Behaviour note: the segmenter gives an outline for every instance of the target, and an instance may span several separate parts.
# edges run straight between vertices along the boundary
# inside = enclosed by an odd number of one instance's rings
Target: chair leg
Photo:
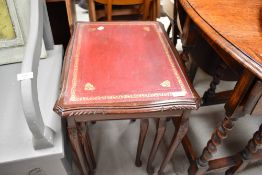
[[[181,116],[178,124],[176,124],[177,128],[176,126],[175,132],[170,145],[167,153],[162,163],[158,172],[159,175],[163,174],[163,171],[168,163],[172,157],[179,144],[180,144],[182,140],[186,134],[188,130],[188,121],[189,111],[185,111],[183,115]]]
[[[148,174],[152,174],[154,173],[154,169],[152,165],[154,159],[160,143],[164,135],[166,128],[166,118],[158,118],[157,127],[157,133],[156,133],[154,141],[153,146],[150,153],[147,166],[147,170]]]
[[[107,4],[108,2],[107,7],[107,19],[108,21],[112,21],[112,0],[108,0]]]
[[[141,119],[140,128],[140,132],[138,145],[137,150],[135,165],[138,167],[140,167],[142,164],[141,159],[141,155],[143,148],[144,143],[148,129],[149,122],[148,119]]]
[[[67,124],[68,122],[68,126],[67,129],[70,141],[73,151],[74,156],[77,160],[78,165],[81,169],[82,173],[85,175],[93,174],[92,170],[91,170],[90,166],[86,160],[86,158],[84,156],[84,152],[81,146],[78,136],[76,124],[73,118],[69,118]]]
[[[252,138],[248,143],[244,150],[240,153],[242,159],[241,163],[233,167],[232,167],[228,170],[226,172],[227,175],[232,175],[239,172],[245,168],[248,165],[252,158],[251,159],[252,155],[253,154],[257,153],[257,151],[262,144],[262,124],[261,124],[258,131],[256,131]]]
[[[160,18],[160,0],[155,0],[156,4],[156,18]]]
[[[156,2],[157,1],[153,1],[151,4],[152,12],[152,19],[151,20],[155,21],[157,17],[157,13],[156,15],[157,11],[156,13],[157,10],[156,5],[157,7]]]
[[[144,8],[143,12],[144,10],[143,16],[143,20],[147,20],[149,15],[149,12],[150,0],[145,0],[144,3]]]
[[[88,8],[90,9],[88,9],[90,20],[91,22],[95,22],[96,20],[96,15],[95,4],[94,0],[88,0]]]

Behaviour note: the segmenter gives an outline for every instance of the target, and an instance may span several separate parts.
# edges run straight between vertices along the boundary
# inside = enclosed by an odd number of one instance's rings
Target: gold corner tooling
[[[171,87],[171,84],[169,80],[164,80],[166,81],[163,81],[160,85],[163,87]]]
[[[93,86],[91,83],[86,83],[84,89],[85,90],[91,91],[95,90],[94,84]]]

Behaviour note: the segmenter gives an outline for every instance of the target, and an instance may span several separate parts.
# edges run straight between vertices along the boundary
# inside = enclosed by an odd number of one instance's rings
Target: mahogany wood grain
[[[219,0],[215,1],[193,0],[179,0],[185,10],[190,17],[194,22],[206,35],[212,42],[220,47],[224,50],[235,60],[248,69],[261,79],[262,77],[262,68],[261,70],[262,62],[262,42],[261,27],[262,23],[261,16],[262,1],[260,0],[247,1],[243,0]]]
[[[225,63],[241,77],[236,85],[225,106],[226,116],[219,126],[215,130],[199,158],[195,160],[195,154],[187,137],[183,144],[191,163],[189,170],[189,174],[194,174],[201,175],[210,172],[215,172],[219,170],[225,171],[225,169],[234,166],[234,167],[226,173],[232,174],[243,168],[249,163],[256,160],[262,159],[261,154],[255,154],[256,151],[252,150],[248,153],[252,154],[251,159],[241,158],[240,154],[213,160],[213,156],[221,142],[227,137],[229,131],[233,128],[234,124],[237,119],[246,115],[256,113],[261,116],[261,110],[256,110],[261,108],[261,96],[262,88],[260,84],[262,77],[262,32],[261,27],[262,22],[261,18],[262,0],[249,1],[239,0],[218,0],[214,1],[196,0],[178,0],[178,12],[185,11],[181,19],[182,27],[185,23],[185,19],[189,18],[193,23],[182,32],[188,33],[188,39],[196,37],[185,31],[191,28],[203,37]],[[249,143],[244,151],[252,147],[253,148],[261,143],[257,136],[260,131],[258,131]],[[218,82],[216,79],[211,85],[211,91]]]

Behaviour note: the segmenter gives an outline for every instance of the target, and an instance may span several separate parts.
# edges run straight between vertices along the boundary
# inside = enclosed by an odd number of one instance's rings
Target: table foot
[[[147,173],[151,175],[154,174],[154,167],[147,167]]]
[[[136,167],[141,167],[142,166],[142,162],[143,161],[139,160],[135,162]]]

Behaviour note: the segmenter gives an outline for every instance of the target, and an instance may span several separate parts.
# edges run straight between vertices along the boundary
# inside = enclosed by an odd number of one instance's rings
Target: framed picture
[[[24,42],[22,33],[18,19],[15,5],[13,0],[0,0],[0,48],[12,47],[24,45]]]

